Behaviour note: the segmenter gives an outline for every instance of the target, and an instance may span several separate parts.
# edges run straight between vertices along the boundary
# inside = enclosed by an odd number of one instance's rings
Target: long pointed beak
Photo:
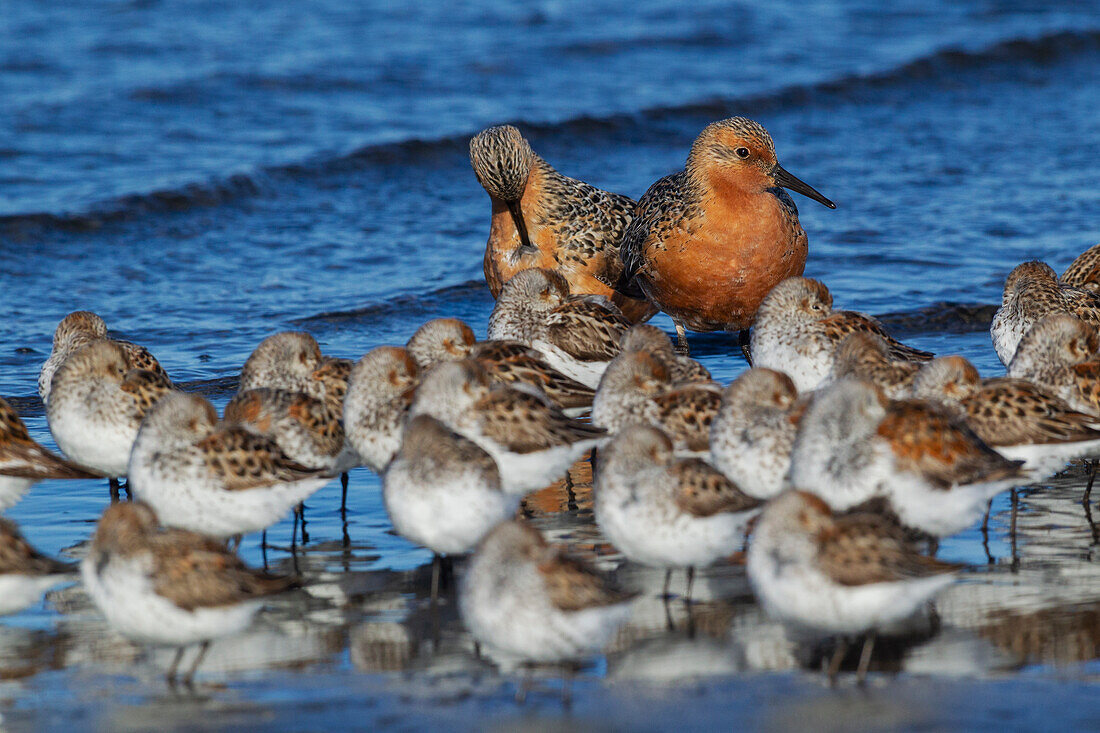
[[[507,206],[517,229],[521,240],[521,247],[529,249],[534,249],[530,241],[528,233],[521,209],[520,202],[518,201],[507,202]]]
[[[780,186],[801,194],[818,202],[831,209],[836,209],[836,205],[815,189],[784,169],[782,166],[776,163],[773,169],[773,176],[776,184]]]

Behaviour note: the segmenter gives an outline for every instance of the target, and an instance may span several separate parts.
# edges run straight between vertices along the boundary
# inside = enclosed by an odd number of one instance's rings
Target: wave
[[[407,318],[413,315],[432,314],[452,310],[455,305],[467,306],[479,300],[492,301],[484,280],[471,280],[462,283],[424,292],[403,294],[388,298],[385,302],[370,305],[353,310],[324,312],[292,320],[291,324],[304,328],[355,323],[390,322],[396,316]]]
[[[1077,54],[1100,50],[1100,29],[1062,30],[1031,38],[1012,38],[975,50],[955,48],[940,49],[899,66],[868,74],[853,74],[816,83],[793,85],[755,95],[719,97],[602,116],[582,115],[556,121],[516,119],[510,122],[537,136],[593,137],[602,134],[644,139],[647,134],[666,136],[652,124],[678,119],[719,118],[736,113],[751,115],[789,108],[838,103],[873,91],[913,82],[933,82],[967,72],[1011,63],[1053,64]],[[294,180],[376,165],[430,163],[440,158],[464,155],[469,138],[476,129],[434,138],[412,138],[404,141],[365,145],[343,153],[236,174],[221,179],[114,198],[75,213],[33,212],[0,216],[0,233],[21,234],[27,229],[48,228],[79,231],[96,229],[111,222],[148,214],[225,204],[241,198],[257,195],[285,180]]]

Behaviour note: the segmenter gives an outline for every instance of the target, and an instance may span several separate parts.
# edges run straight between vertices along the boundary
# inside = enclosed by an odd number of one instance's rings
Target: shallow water
[[[426,318],[457,315],[482,332],[492,303],[480,275],[490,205],[468,167],[465,140],[483,125],[518,122],[538,151],[563,172],[633,196],[682,163],[691,140],[706,122],[733,114],[752,115],[772,131],[783,165],[839,203],[836,212],[798,199],[810,243],[808,274],[826,280],[839,306],[876,313],[917,347],[964,354],[989,376],[1001,372],[986,331],[1005,274],[1020,260],[1041,257],[1058,269],[1099,239],[1095,141],[1100,138],[1100,9],[1095,4],[1047,3],[1042,10],[985,2],[750,4],[642,2],[624,14],[615,2],[402,6],[383,2],[238,5],[150,2],[55,6],[19,2],[5,9],[7,33],[0,47],[0,250],[7,265],[0,290],[0,393],[18,405],[35,437],[50,442],[34,383],[58,319],[73,309],[97,310],[118,334],[152,348],[174,379],[225,404],[244,357],[268,333],[289,328],[309,329],[329,354],[356,357],[379,344],[400,343]],[[1078,470],[1022,494],[1014,543],[1007,494],[997,500],[987,543],[978,526],[943,543],[940,556],[973,566],[921,625],[879,648],[876,679],[867,695],[825,691],[812,673],[814,649],[796,648],[754,605],[739,564],[722,565],[703,574],[692,614],[657,601],[660,575],[622,564],[592,526],[582,482],[571,497],[558,488],[528,502],[535,522],[648,593],[621,639],[577,679],[577,722],[655,727],[688,707],[687,719],[780,727],[801,715],[837,727],[849,716],[869,726],[1037,721],[1027,690],[1042,690],[1043,722],[1088,720],[1100,671],[1100,591],[1096,539],[1078,502],[1084,473]],[[346,716],[410,726],[502,715],[507,726],[560,715],[552,682],[522,712],[512,708],[510,680],[478,662],[448,607],[436,621],[425,606],[429,554],[390,534],[374,475],[353,471],[346,528],[339,515],[337,482],[308,502],[308,542],[297,560],[311,582],[306,591],[276,602],[251,633],[212,648],[197,697],[169,695],[157,678],[168,653],[149,656],[109,634],[78,588],[63,589],[0,628],[0,691],[5,721],[131,727],[165,721],[185,727],[225,724],[319,727]],[[108,496],[101,482],[40,484],[8,514],[46,551],[77,556]],[[723,382],[745,368],[728,336],[694,336],[692,349]],[[289,542],[290,519],[268,533],[277,545]],[[257,537],[242,548],[249,562],[262,562]],[[270,563],[289,569],[291,554],[274,548]]]

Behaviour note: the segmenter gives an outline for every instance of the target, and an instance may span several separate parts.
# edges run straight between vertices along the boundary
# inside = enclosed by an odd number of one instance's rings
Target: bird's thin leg
[[[670,585],[672,573],[672,569],[670,568],[665,570],[666,572],[662,596],[663,598],[668,599],[670,595]]]
[[[749,367],[753,367],[753,362],[750,348],[751,342],[749,329],[743,329],[739,331],[738,337],[739,347],[744,358]]]
[[[342,516],[346,517],[346,505],[349,480],[349,472],[345,472],[341,474],[341,482],[342,494],[340,511]]]
[[[186,686],[191,687],[196,672],[204,658],[210,646],[211,642],[207,640],[201,643],[199,650],[191,666],[183,680]]]
[[[1012,561],[1011,568],[1012,572],[1017,572],[1019,568],[1019,559],[1017,549],[1017,525],[1019,502],[1018,490],[1014,488],[1011,491],[1011,501],[1012,505],[1011,520],[1011,547]]]
[[[827,671],[828,678],[830,686],[835,686],[837,675],[848,649],[848,641],[841,637],[838,641],[829,665]]]
[[[184,647],[180,646],[177,650],[172,663],[166,675],[166,681],[170,686],[174,686],[177,672],[184,653]]]
[[[432,607],[437,603],[439,590],[441,570],[441,557],[438,553],[433,556],[431,584],[431,595],[430,597]]]
[[[1088,460],[1086,462],[1089,467],[1089,477],[1083,497],[1082,502],[1087,505],[1089,504],[1094,483],[1097,471],[1098,464],[1100,464],[1100,460]]]
[[[572,704],[572,684],[576,669],[571,663],[566,663],[563,668],[561,700],[563,708],[567,710],[571,708]]]
[[[262,532],[261,545],[261,549],[263,561],[264,570],[266,571],[268,568],[267,547],[266,536],[266,528]]]
[[[989,519],[991,514],[993,499],[991,498],[988,503],[986,512],[984,516],[983,521],[981,528],[983,534],[988,535],[988,527]]]
[[[684,325],[678,321],[674,321],[677,335],[677,342],[675,348],[677,353],[685,356],[689,356],[689,346],[686,334],[686,330]]]
[[[291,544],[292,552],[297,545],[297,534],[299,519],[299,511],[297,507],[293,514],[292,533]]]
[[[112,504],[119,502],[120,498],[120,483],[118,478],[109,478],[109,486],[110,500]]]
[[[876,632],[872,629],[865,637],[857,671],[857,683],[862,686],[866,683],[866,678],[876,639]]]
[[[694,566],[689,566],[687,569],[687,582],[686,587],[685,604],[691,605],[693,583],[694,579],[695,570]]]
[[[301,531],[302,545],[307,544],[309,540],[309,536],[306,527],[305,508],[304,502],[299,504],[298,509],[301,521]]]
[[[523,665],[523,673],[519,685],[517,686],[516,699],[517,704],[522,705],[525,703],[527,695],[531,682],[531,675],[532,673],[530,665]]]

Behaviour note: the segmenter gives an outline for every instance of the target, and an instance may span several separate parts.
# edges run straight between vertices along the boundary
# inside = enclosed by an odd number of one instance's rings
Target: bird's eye
[[[821,311],[822,307],[820,303],[812,303],[810,307],[811,309],[812,310],[817,311]]]
[[[749,149],[745,147],[739,147],[735,149],[736,155],[741,158],[744,159],[748,158],[750,153]]]

